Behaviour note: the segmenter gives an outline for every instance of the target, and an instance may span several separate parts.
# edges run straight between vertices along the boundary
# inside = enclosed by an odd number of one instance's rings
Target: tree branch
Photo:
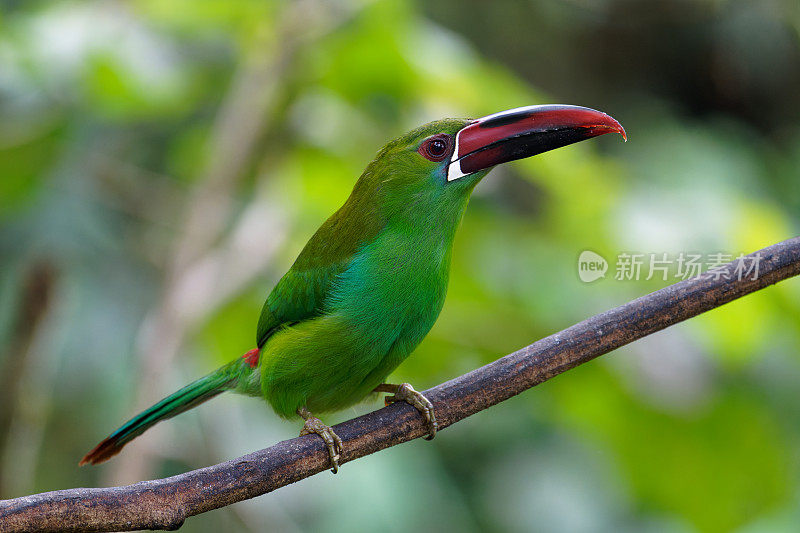
[[[563,372],[638,339],[800,273],[800,236],[747,256],[751,262],[758,258],[758,278],[738,279],[735,261],[695,278],[680,282],[593,317],[462,376],[426,391],[435,408],[440,429],[518,394]],[[0,531],[106,531],[148,529],[178,529],[187,517],[261,495],[328,469],[328,456],[320,438],[310,435],[289,440],[234,460],[167,478],[120,487],[64,490],[39,494],[0,502]],[[395,404],[338,425],[334,428],[345,444],[342,464],[424,435],[427,431],[417,411],[406,403]]]

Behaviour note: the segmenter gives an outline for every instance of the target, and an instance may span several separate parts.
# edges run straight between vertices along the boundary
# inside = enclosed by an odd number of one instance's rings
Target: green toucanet
[[[530,156],[610,132],[625,133],[620,123],[604,113],[578,106],[546,105],[517,108],[475,120],[449,119],[432,122],[389,142],[366,168],[344,205],[316,231],[291,267],[268,296],[258,322],[255,349],[190,384],[131,419],[88,453],[79,464],[103,462],[118,453],[122,447],[154,424],[193,407],[226,390],[264,398],[281,418],[299,415],[306,421],[301,434],[316,433],[326,442],[335,473],[343,444],[331,428],[312,415],[339,410],[357,403],[374,391],[393,393],[387,401],[405,401],[416,407],[426,419],[432,439],[438,427],[431,403],[407,384],[391,385],[384,383],[389,374],[412,352],[433,326],[445,300],[454,236],[475,185],[497,164]]]

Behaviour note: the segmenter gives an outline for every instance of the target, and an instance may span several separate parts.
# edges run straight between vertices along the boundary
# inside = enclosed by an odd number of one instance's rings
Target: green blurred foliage
[[[587,105],[610,112],[627,127],[630,143],[606,137],[496,169],[477,189],[457,238],[448,301],[433,331],[394,377],[426,389],[590,316],[675,281],[614,281],[614,261],[619,253],[750,252],[796,234],[800,209],[800,15],[795,2],[593,0],[588,2],[446,1],[426,4],[396,0],[262,2],[120,0],[112,2],[1,2],[0,7],[0,368],[0,382],[20,382],[9,428],[0,428],[0,497],[109,482],[133,482],[115,464],[80,471],[73,465],[90,446],[136,410],[138,391],[151,386],[159,396],[252,347],[261,301],[321,222],[343,202],[359,173],[385,141],[424,122],[445,116],[478,116],[521,105],[554,101]],[[793,532],[800,518],[800,401],[796,393],[800,370],[800,284],[789,281],[632,345],[458,424],[431,443],[415,442],[345,466],[339,476],[319,476],[258,499],[188,520],[187,531],[262,530],[665,531]],[[255,400],[226,396],[156,428],[126,449],[125,454],[150,453],[152,475],[172,474],[235,456],[296,434],[297,424],[280,421]],[[232,168],[226,181],[211,188],[211,210],[221,210],[222,228],[195,259],[202,269],[222,265],[212,283],[189,280],[176,321],[187,322],[175,359],[155,363],[163,378],[152,384],[141,377],[141,345],[175,281],[169,276],[186,233],[186,212],[211,180]],[[53,267],[51,296],[39,323],[18,325],[27,277],[42,263]],[[586,285],[577,278],[577,256],[589,248],[610,260],[607,278]],[[201,297],[231,279],[242,279],[235,290],[211,304]],[[244,275],[261,248],[273,249],[254,274]],[[331,418],[335,421],[378,406],[374,402]],[[200,232],[216,223],[211,213],[195,223]],[[19,357],[19,375],[9,371]]]

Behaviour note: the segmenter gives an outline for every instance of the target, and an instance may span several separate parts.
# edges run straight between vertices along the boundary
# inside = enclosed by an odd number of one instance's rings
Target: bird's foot
[[[385,384],[380,385],[374,390],[377,392],[390,392],[394,395],[384,397],[385,406],[398,401],[403,401],[413,406],[422,414],[425,419],[429,429],[429,435],[424,438],[431,440],[435,437],[438,427],[432,403],[422,394],[414,389],[409,383],[404,383],[399,385]]]
[[[331,472],[335,474],[338,472],[340,456],[343,451],[342,439],[335,433],[331,427],[324,424],[321,420],[314,416],[304,407],[297,410],[297,414],[301,416],[305,421],[304,426],[300,433],[300,436],[308,435],[313,433],[321,437],[327,446],[332,466]]]

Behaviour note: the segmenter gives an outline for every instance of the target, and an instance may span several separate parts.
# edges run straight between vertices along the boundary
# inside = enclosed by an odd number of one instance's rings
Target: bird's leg
[[[304,426],[300,433],[300,437],[306,435],[313,433],[321,437],[327,446],[332,466],[331,472],[335,474],[338,472],[340,455],[343,450],[342,440],[333,430],[333,429],[325,424],[311,413],[306,407],[297,408],[297,414],[305,420]]]
[[[382,384],[377,386],[373,392],[386,392],[393,393],[393,395],[384,397],[385,406],[397,401],[403,401],[413,406],[422,414],[425,419],[429,429],[429,435],[424,438],[431,440],[435,437],[438,427],[432,403],[426,397],[416,390],[408,383],[403,383],[398,385],[392,384]]]

